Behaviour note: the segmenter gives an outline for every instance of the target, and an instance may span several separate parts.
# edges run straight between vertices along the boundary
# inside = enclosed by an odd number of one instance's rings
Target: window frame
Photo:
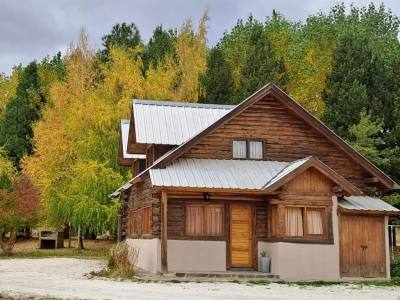
[[[192,203],[190,204],[186,204],[185,207],[185,235],[188,237],[202,237],[200,238],[209,237],[223,237],[225,234],[225,208],[224,204],[206,204],[196,203]],[[221,223],[222,225],[221,229],[221,233],[217,234],[211,234],[207,233],[208,225],[207,221],[207,217],[206,210],[212,208],[212,207],[221,209]],[[202,224],[201,233],[199,234],[188,233],[189,224],[188,211],[191,207],[200,207],[202,210]]]
[[[236,138],[231,140],[231,158],[235,160],[264,160],[265,158],[265,142],[263,139],[259,139],[255,138],[256,139],[250,139]],[[246,157],[244,158],[238,158],[234,157],[234,155],[233,146],[235,141],[242,141],[246,142]],[[260,158],[250,158],[250,142],[259,142],[261,143],[262,151],[262,157]]]
[[[329,212],[330,206],[323,205],[287,204],[270,204],[268,207],[268,220],[267,224],[268,228],[268,239],[272,240],[295,241],[303,242],[311,241],[323,241],[325,242],[330,240],[330,233]],[[303,220],[303,236],[290,236],[286,235],[286,208],[293,207],[302,208]],[[313,234],[309,233],[307,219],[307,209],[316,209],[321,210],[322,230],[322,234]],[[280,223],[281,221],[284,225],[280,227]],[[281,209],[285,213],[279,213]]]

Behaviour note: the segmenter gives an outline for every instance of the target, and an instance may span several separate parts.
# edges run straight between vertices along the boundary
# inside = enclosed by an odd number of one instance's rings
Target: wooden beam
[[[161,217],[161,272],[163,273],[167,273],[168,271],[168,253],[167,244],[168,238],[167,234],[168,230],[168,224],[167,220],[168,212],[168,195],[167,193],[164,189],[161,193],[161,203],[162,207],[161,212],[162,216]]]

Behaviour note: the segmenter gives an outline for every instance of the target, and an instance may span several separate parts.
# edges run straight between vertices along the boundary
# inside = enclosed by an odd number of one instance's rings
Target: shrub
[[[108,263],[107,265],[109,270],[124,276],[130,276],[134,275],[137,263],[138,257],[138,250],[131,246],[129,247],[125,242],[121,242],[114,245],[111,249],[108,258]]]
[[[400,259],[396,258],[398,259],[393,259],[391,262],[391,277],[400,277]]]

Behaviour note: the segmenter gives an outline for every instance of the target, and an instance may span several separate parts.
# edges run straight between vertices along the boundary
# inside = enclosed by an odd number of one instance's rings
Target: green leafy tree
[[[16,91],[15,97],[7,103],[3,116],[0,120],[0,146],[3,146],[6,151],[8,156],[13,162],[15,166],[19,168],[19,162],[24,155],[31,154],[33,150],[32,139],[33,136],[32,125],[40,118],[41,110],[45,104],[45,99],[40,90],[40,80],[38,74],[38,66],[36,62],[32,62],[22,71]]]
[[[380,72],[378,57],[374,54],[367,37],[349,34],[342,38],[338,46],[333,55],[333,62],[331,74],[327,77],[327,86],[323,93],[323,97],[326,102],[326,108],[323,119],[330,127],[334,129],[343,137],[347,137],[351,126],[359,122],[360,115],[355,113],[363,109],[372,113],[374,105],[379,106],[373,103],[379,101],[371,90],[373,86],[375,89],[378,83],[373,81],[378,77],[372,74]]]
[[[362,154],[371,161],[377,165],[381,166],[385,163],[385,159],[381,155],[379,148],[384,142],[380,136],[382,130],[383,122],[375,122],[371,120],[371,116],[365,112],[365,110],[360,113],[360,119],[359,123],[352,126],[349,130],[349,138],[350,142],[356,150]]]
[[[160,62],[164,60],[165,57],[169,55],[173,57],[175,56],[175,44],[177,37],[177,30],[164,30],[161,25],[157,26],[153,32],[153,34],[148,43],[145,47],[142,56],[144,73],[148,70],[149,66],[156,68]]]
[[[200,95],[199,102],[206,103],[215,103],[222,104],[227,103],[232,96],[233,92],[233,84],[232,71],[230,65],[226,60],[224,56],[224,52],[219,45],[217,45],[209,51],[207,58],[207,69],[205,73],[200,78]]]
[[[262,24],[255,24],[249,37],[249,46],[247,50],[245,64],[242,70],[240,80],[240,87],[237,92],[237,96],[233,98],[235,102],[239,102],[269,82],[273,82],[282,86],[284,83],[285,70],[283,61],[279,60],[266,33],[265,28]]]
[[[128,24],[124,22],[122,23],[118,23],[114,25],[110,33],[105,35],[102,37],[103,45],[104,49],[98,53],[98,59],[102,62],[108,61],[110,51],[113,47],[130,48],[134,48],[141,45],[141,38],[140,31],[134,23]]]

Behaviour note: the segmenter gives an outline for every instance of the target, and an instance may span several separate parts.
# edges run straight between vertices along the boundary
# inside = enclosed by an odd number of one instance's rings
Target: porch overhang
[[[366,196],[351,196],[349,197],[344,197],[338,200],[338,205],[339,211],[347,213],[359,214],[382,215],[396,215],[396,216],[400,215],[400,210],[395,207],[376,197]]]

